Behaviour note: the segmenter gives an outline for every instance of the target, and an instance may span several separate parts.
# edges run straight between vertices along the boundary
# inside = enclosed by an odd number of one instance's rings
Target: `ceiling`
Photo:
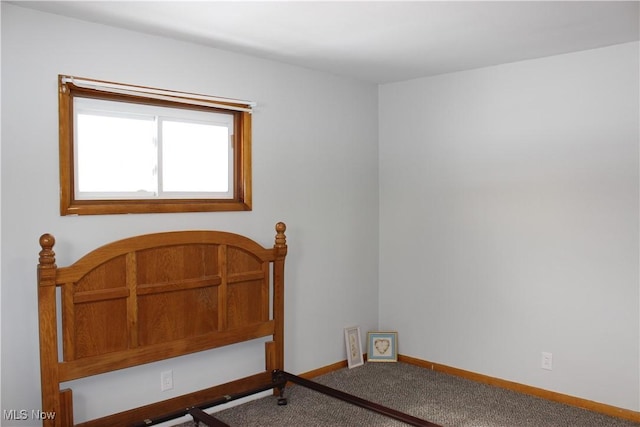
[[[607,46],[640,39],[639,1],[542,1],[536,2],[516,1],[253,1],[15,1],[9,3],[79,19],[192,42],[376,83],[385,83]]]

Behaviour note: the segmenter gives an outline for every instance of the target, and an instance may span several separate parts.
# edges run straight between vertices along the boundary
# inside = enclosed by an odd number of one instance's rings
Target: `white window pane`
[[[164,192],[213,192],[224,193],[229,191],[229,130],[227,126],[166,120],[162,122],[162,186]]]
[[[76,130],[77,188],[79,192],[97,193],[102,192],[146,192],[157,193],[155,172],[157,168],[157,155],[154,141],[155,125],[152,119],[122,117],[88,114],[78,114],[76,118]]]

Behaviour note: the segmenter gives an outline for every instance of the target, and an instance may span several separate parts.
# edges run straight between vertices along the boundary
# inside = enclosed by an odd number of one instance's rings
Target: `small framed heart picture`
[[[397,332],[368,332],[367,339],[368,344],[367,347],[368,348],[367,361],[376,362],[396,362],[398,358],[397,341]]]

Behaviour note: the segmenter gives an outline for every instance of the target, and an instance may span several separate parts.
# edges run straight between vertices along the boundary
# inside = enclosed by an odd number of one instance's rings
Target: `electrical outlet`
[[[173,374],[172,370],[167,370],[169,371],[165,371],[161,372],[161,391],[165,391],[169,390],[173,388]]]
[[[552,370],[553,368],[553,358],[552,353],[546,352],[542,352],[541,368],[544,369],[548,370]]]

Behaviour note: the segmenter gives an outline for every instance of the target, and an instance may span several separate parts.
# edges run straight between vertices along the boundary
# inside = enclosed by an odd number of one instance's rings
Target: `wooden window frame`
[[[103,81],[58,75],[59,117],[60,214],[64,216],[69,215],[87,215],[145,213],[211,212],[220,211],[252,211],[251,158],[251,133],[252,129],[250,105],[234,100],[218,99],[208,107],[197,100],[200,95],[193,95],[176,92],[177,97],[162,98],[144,95],[144,92],[126,93],[111,92],[75,84],[74,79],[101,84],[114,85],[118,84]],[[151,199],[81,200],[75,199],[73,100],[75,96],[157,106],[227,113],[234,115],[233,159],[234,171],[234,194],[232,199],[173,199],[167,198]],[[128,85],[128,87],[168,92],[156,89]]]

